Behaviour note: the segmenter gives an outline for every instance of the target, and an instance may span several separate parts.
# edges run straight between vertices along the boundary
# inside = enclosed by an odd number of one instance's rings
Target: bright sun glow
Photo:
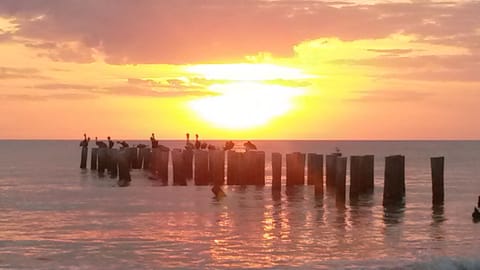
[[[280,79],[283,80],[301,80],[313,77],[304,73],[299,69],[269,64],[222,64],[220,65],[198,65],[186,67],[188,72],[198,74],[209,80],[219,80],[226,81],[226,83],[210,85],[209,90],[218,93],[219,95],[211,97],[202,98],[191,102],[189,105],[199,116],[218,127],[232,129],[246,129],[264,125],[274,118],[286,113],[293,108],[292,98],[303,93],[302,89],[273,84],[271,81]]]
[[[276,85],[270,85],[257,82],[235,82],[226,84],[219,84],[211,86],[210,90],[220,93],[220,95],[196,100],[190,103],[191,108],[199,114],[203,118],[217,126],[230,129],[245,129],[260,126],[265,124],[275,117],[285,114],[293,108],[292,98],[299,95],[304,91],[300,89]]]

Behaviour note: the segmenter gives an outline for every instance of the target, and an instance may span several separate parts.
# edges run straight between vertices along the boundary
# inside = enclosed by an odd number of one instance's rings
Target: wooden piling
[[[150,169],[151,162],[152,158],[152,153],[150,148],[143,148],[142,147],[141,152],[143,152],[143,169],[146,170]]]
[[[345,203],[346,191],[346,178],[347,158],[345,157],[336,157],[336,170],[335,177],[336,175],[335,188],[335,193],[336,203],[339,204],[343,204]]]
[[[362,158],[362,163],[361,161],[362,167],[362,179],[360,187],[360,192],[363,194],[370,194],[374,192],[374,155],[364,155]]]
[[[173,178],[173,184],[176,185],[183,185],[183,186],[187,185],[186,178],[185,166],[184,161],[184,152],[180,149],[173,149],[171,153],[172,155]]]
[[[282,154],[280,153],[272,153],[271,166],[272,164],[272,190],[281,190],[281,180],[282,160]]]
[[[90,166],[91,170],[97,170],[97,162],[98,152],[98,148],[92,148],[91,151],[91,161]]]
[[[223,150],[209,150],[208,154],[209,158],[208,157],[209,163],[209,169],[210,181],[209,181],[211,184],[219,186],[224,184],[225,172],[224,174],[225,168],[225,155]]]
[[[256,151],[248,151],[243,154],[244,161],[243,166],[244,164],[244,169],[243,167],[245,179],[244,180],[244,184],[249,185],[256,185],[256,178],[257,164]]]
[[[286,172],[287,180],[287,186],[300,185],[304,185],[305,181],[305,154],[297,152],[293,153],[291,153],[286,155],[286,168],[287,174]]]
[[[131,181],[130,170],[130,157],[131,151],[129,151],[127,147],[126,149],[122,149],[119,151],[117,156],[119,172],[118,177],[119,177],[118,184],[120,186],[125,187],[123,186],[128,186]]]
[[[80,168],[82,169],[86,169],[87,167],[88,148],[89,147],[83,146],[82,145],[81,155],[81,159]]]
[[[307,184],[310,185],[314,185],[317,193],[323,193],[323,155],[320,154],[310,153],[307,156]]]
[[[255,161],[256,159],[255,166],[255,182],[254,184],[258,186],[265,186],[265,152],[261,151],[256,151],[255,154]]]
[[[116,178],[118,175],[118,166],[119,154],[118,149],[108,149],[109,153],[109,169],[110,177],[112,178]]]
[[[194,181],[195,185],[208,185],[209,183],[208,162],[208,152],[203,150],[196,150],[194,153]]]
[[[108,149],[103,147],[98,149],[98,172],[99,176],[103,176],[106,169],[108,169],[108,152],[107,154]]]
[[[128,148],[128,154],[129,158],[130,168],[135,169],[139,169],[138,164],[138,148],[136,147],[132,147]]]
[[[152,151],[149,169],[150,169],[151,174],[156,178],[158,178],[159,174],[159,170],[160,166],[159,167],[160,161],[160,155],[161,149],[159,148],[153,148]]]
[[[327,191],[336,189],[335,188],[336,178],[336,167],[337,169],[336,162],[337,158],[339,155],[335,153],[336,154],[330,154],[326,156],[326,187]]]
[[[363,157],[361,156],[351,156],[350,159],[350,190],[349,195],[350,201],[357,199],[358,199],[358,197],[362,192],[363,174]]]
[[[183,154],[184,171],[185,177],[188,181],[189,180],[193,179],[193,154],[194,156],[193,150],[185,150],[184,149]]]
[[[227,185],[239,185],[240,183],[240,161],[241,153],[240,153],[233,151],[228,151],[227,154]]]
[[[387,206],[400,204],[404,202],[405,192],[405,157],[400,155],[393,156],[389,156],[385,158],[385,175],[384,184],[383,205]]]
[[[432,186],[432,201],[433,205],[443,205],[444,203],[444,157],[432,157],[431,160],[431,164]]]
[[[161,150],[160,153],[159,158],[160,158],[158,166],[158,175],[160,180],[164,183],[168,183],[168,173],[169,155],[170,151],[168,150]]]

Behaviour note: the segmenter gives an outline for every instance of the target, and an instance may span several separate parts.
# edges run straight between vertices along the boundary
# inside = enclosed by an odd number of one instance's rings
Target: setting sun
[[[217,96],[209,97],[196,100],[190,103],[191,108],[204,119],[219,127],[234,129],[242,129],[251,128],[266,124],[270,120],[277,116],[287,113],[293,106],[292,99],[304,92],[300,89],[276,85],[272,85],[255,82],[233,82],[235,83],[220,84],[214,85],[209,89],[220,94]]]

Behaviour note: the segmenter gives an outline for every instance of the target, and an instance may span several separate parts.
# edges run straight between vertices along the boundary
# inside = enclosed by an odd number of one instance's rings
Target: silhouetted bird
[[[197,133],[195,136],[196,137],[195,142],[195,146],[194,144],[195,148],[195,149],[199,149],[201,148],[201,144],[199,140],[198,139],[199,137]]]
[[[100,148],[106,148],[108,147],[107,144],[102,141],[98,141],[98,139],[99,138],[95,137],[95,144]]]
[[[235,145],[233,142],[234,141],[227,141],[225,144],[224,148],[222,148],[226,151],[233,149]]]
[[[114,147],[114,142],[112,141],[110,136],[107,137],[108,141],[108,148],[111,149]]]
[[[207,148],[209,150],[216,150],[216,147],[213,145],[209,144]]]
[[[88,147],[88,144],[90,140],[90,137],[87,138],[86,133],[84,133],[84,139],[80,142],[80,146],[85,148]]]
[[[248,142],[244,143],[244,148],[245,146],[246,151],[254,150],[258,150],[257,149],[256,145],[251,142],[252,141],[246,141]]]
[[[192,150],[196,147],[190,142],[190,134],[188,133],[186,133],[186,142],[185,149],[188,150]]]
[[[117,141],[117,143],[121,145],[122,148],[128,148],[129,146],[129,144],[125,141]]]
[[[158,140],[155,139],[155,135],[153,132],[150,138],[151,144],[152,149],[153,148],[157,148],[158,146]]]
[[[208,144],[204,142],[205,143],[201,143],[200,148],[201,149],[207,149]]]

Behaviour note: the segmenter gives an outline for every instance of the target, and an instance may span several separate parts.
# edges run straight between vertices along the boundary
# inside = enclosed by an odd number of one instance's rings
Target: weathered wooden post
[[[172,157],[173,177],[173,184],[176,185],[187,185],[186,179],[184,159],[184,155],[182,150],[180,149],[173,149],[171,153],[172,153]]]
[[[143,153],[143,169],[146,170],[150,169],[151,162],[152,158],[152,153],[150,148],[144,148],[141,150]]]
[[[97,162],[98,152],[98,148],[92,148],[91,151],[91,162],[90,166],[91,170],[97,170]]]
[[[88,146],[82,146],[81,155],[81,159],[80,168],[82,169],[86,169],[87,167],[88,148]]]
[[[326,156],[326,187],[327,191],[330,191],[335,189],[336,179],[336,170],[337,166],[336,165],[337,157],[339,157],[339,154],[335,153],[334,154],[330,154]]]
[[[118,156],[118,166],[119,170],[118,177],[119,175],[118,185],[122,187],[127,186],[128,186],[131,181],[130,170],[130,153],[132,152],[127,149],[129,148],[124,148],[126,149],[121,149],[118,153],[117,158]]]
[[[112,178],[116,178],[118,175],[118,162],[119,156],[118,158],[119,152],[118,154],[118,149],[109,149],[109,169],[110,177]]]
[[[209,183],[208,160],[208,156],[209,156],[207,151],[200,150],[196,150],[194,154],[194,181],[195,185],[208,185]]]
[[[265,186],[265,152],[261,151],[257,151],[256,154],[256,170],[255,185],[264,186]]]
[[[240,159],[241,153],[238,153],[234,151],[228,151],[227,154],[227,185],[237,185],[241,182],[239,180],[240,174]]]
[[[194,156],[193,150],[184,150],[183,153],[184,171],[184,172],[186,179],[190,180],[193,179],[193,154]]]
[[[243,162],[244,160],[243,167],[245,179],[244,180],[244,184],[249,185],[256,185],[256,167],[257,163],[256,156],[256,151],[248,151],[243,154]]]
[[[159,177],[162,182],[166,184],[168,184],[168,174],[169,154],[170,152],[171,151],[162,149],[160,152],[159,158],[160,158],[158,166],[159,173]]]
[[[219,186],[224,184],[225,157],[224,152],[223,150],[209,150],[208,154],[209,166],[210,182],[211,184]]]
[[[304,185],[305,181],[305,154],[297,152],[289,154],[286,155],[287,185],[287,186],[298,185]]]
[[[405,157],[401,155],[395,155],[386,157],[385,162],[385,175],[384,184],[383,205],[387,206],[400,204],[404,202],[405,190]]]
[[[335,188],[335,193],[336,203],[339,204],[345,204],[346,190],[346,178],[347,158],[345,157],[337,157],[336,164],[336,170],[335,177],[336,175]]]
[[[244,153],[239,153],[238,160],[239,176],[238,180],[239,180],[238,184],[242,186],[247,185],[249,185],[249,178],[250,173],[248,167],[246,156],[246,152]]]
[[[361,156],[351,156],[350,159],[350,190],[349,195],[350,201],[357,199],[358,199],[358,197],[362,192],[363,174],[363,157]]]
[[[271,161],[272,167],[272,190],[276,191],[280,191],[281,189],[281,179],[282,159],[282,154],[280,153],[272,153],[272,157]]]
[[[138,151],[137,147],[130,147],[129,149],[128,147],[129,159],[130,163],[130,167],[133,169],[138,169]]]
[[[432,201],[433,205],[443,205],[444,203],[444,157],[432,157],[431,160],[431,164],[432,186]]]
[[[160,154],[161,150],[158,148],[153,148],[152,151],[151,157],[150,164],[149,168],[151,173],[156,177],[154,178],[158,178],[159,174],[159,170],[160,166],[159,167],[160,161]]]
[[[374,192],[374,155],[364,155],[361,162],[362,164],[362,180],[360,189],[361,193],[366,194],[370,194]]]
[[[320,154],[310,153],[307,156],[307,184],[310,185],[315,185],[315,186],[318,192],[319,191],[323,192],[323,155]],[[321,190],[317,189],[321,188]]]
[[[99,176],[103,176],[106,169],[107,169],[108,165],[108,152],[107,154],[108,149],[103,147],[102,147],[98,149],[98,174]]]

